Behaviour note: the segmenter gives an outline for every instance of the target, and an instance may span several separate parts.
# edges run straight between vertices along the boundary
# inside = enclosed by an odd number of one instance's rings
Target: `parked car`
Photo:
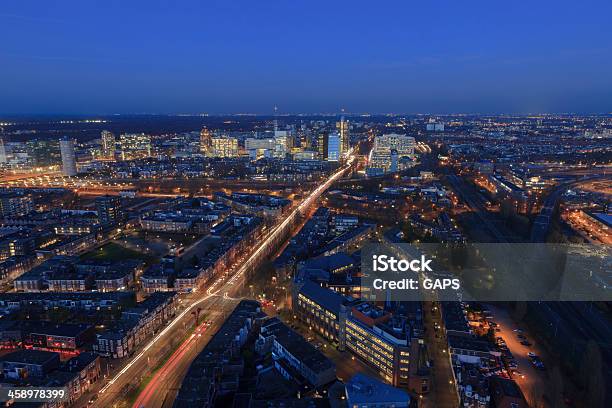
[[[519,343],[521,344],[528,347],[532,345],[532,343],[528,342],[530,341],[524,340]]]
[[[538,356],[533,352],[529,352],[527,353],[528,357],[530,357],[532,359],[536,359]]]

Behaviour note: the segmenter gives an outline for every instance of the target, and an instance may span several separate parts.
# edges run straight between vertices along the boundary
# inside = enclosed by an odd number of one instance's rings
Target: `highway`
[[[183,300],[183,306],[174,319],[125,364],[99,391],[98,398],[92,405],[98,407],[110,407],[123,397],[127,388],[134,383],[134,379],[143,378],[152,368],[149,364],[150,359],[156,359],[175,344],[181,333],[181,328],[189,327],[193,318],[191,312],[200,307],[205,314],[220,302],[220,309],[209,319],[214,327],[222,322],[226,313],[230,311],[234,305],[231,298],[243,285],[247,272],[254,269],[286,239],[287,234],[299,216],[307,214],[308,210],[329,187],[349,170],[355,161],[355,157],[352,152],[345,164],[306,196],[299,205],[295,206],[288,215],[278,220],[277,225],[272,228],[253,251],[244,255],[226,277],[217,278],[204,292],[196,293]],[[170,365],[183,367],[189,364],[197,354],[189,351],[201,343],[187,341],[181,345],[179,354],[174,353],[154,375],[149,384],[158,384],[157,392],[147,392],[148,385],[136,400],[148,403],[145,407],[158,407],[163,405],[166,392],[160,392],[167,380]]]

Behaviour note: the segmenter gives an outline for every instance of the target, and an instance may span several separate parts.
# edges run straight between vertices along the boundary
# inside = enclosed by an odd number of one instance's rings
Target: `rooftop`
[[[349,403],[355,406],[362,404],[400,404],[406,406],[410,403],[410,395],[404,390],[397,388],[365,375],[361,373],[357,373],[346,385],[346,392]]]

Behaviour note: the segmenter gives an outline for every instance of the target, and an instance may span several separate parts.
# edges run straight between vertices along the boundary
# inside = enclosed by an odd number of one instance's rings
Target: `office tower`
[[[122,208],[120,197],[116,196],[102,196],[96,198],[95,203],[96,209],[98,214],[98,218],[101,224],[108,225],[115,225],[125,221],[125,215]]]
[[[129,160],[148,157],[151,157],[151,137],[143,133],[139,133],[137,134],[121,134],[119,141],[121,152],[121,156],[122,160]]]
[[[320,160],[326,160],[328,156],[328,148],[329,134],[326,132],[321,132],[318,137],[317,144],[318,151],[319,155]]]
[[[4,139],[0,136],[0,164],[5,163],[7,163],[7,159],[6,150],[4,143]],[[1,131],[0,133],[1,135]]]
[[[228,137],[212,137],[212,155],[215,157],[219,157],[223,158],[230,157],[234,157],[238,156],[238,141],[236,138]]]
[[[290,139],[290,135],[288,131],[283,131],[275,130],[274,141],[275,139],[275,149],[274,156],[277,158],[285,158],[287,154],[290,150],[292,146],[291,140]]]
[[[203,127],[200,133],[200,152],[205,156],[210,154],[211,153],[212,145],[212,132],[208,129],[205,127]]]
[[[349,129],[349,123],[342,115],[340,122],[336,122],[336,127],[339,133],[341,141],[341,154],[346,154],[349,149],[349,140],[350,136]]]
[[[116,147],[116,143],[114,134],[109,131],[103,130],[101,133],[101,153],[103,158],[110,159],[114,159]]]
[[[65,138],[60,140],[60,148],[62,163],[62,171],[65,176],[76,176],[77,172],[75,153],[74,140]]]
[[[333,133],[328,136],[327,159],[329,161],[337,161],[340,159],[341,151],[341,138],[339,133]]]

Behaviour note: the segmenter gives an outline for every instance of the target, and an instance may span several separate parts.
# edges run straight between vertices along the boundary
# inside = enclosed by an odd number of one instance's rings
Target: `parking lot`
[[[543,351],[528,333],[524,331],[522,333],[527,340],[532,345],[528,346],[521,344],[522,339],[518,336],[520,333],[513,330],[525,329],[517,325],[509,315],[506,310],[488,304],[487,307],[491,312],[492,320],[498,324],[499,331],[496,331],[496,336],[503,338],[507,347],[512,354],[517,364],[517,368],[521,375],[514,375],[513,378],[521,389],[530,406],[534,406],[533,401],[534,396],[541,395],[542,390],[546,389],[547,380],[548,376],[547,373],[549,366],[546,356],[542,354]],[[546,370],[537,369],[528,355],[529,351],[540,357]]]

